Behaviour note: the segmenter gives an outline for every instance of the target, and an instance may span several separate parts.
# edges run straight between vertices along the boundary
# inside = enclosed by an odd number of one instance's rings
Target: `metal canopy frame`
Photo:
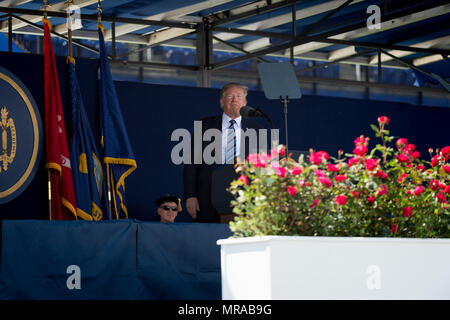
[[[443,37],[406,46],[393,43],[382,44],[371,41],[360,41],[358,34],[366,35],[386,31],[363,32],[367,22],[357,19],[345,26],[328,30],[322,25],[340,11],[349,6],[370,1],[358,0],[333,0],[296,10],[296,4],[306,5],[307,1],[301,0],[256,0],[230,9],[217,12],[201,17],[188,15],[211,6],[225,4],[231,0],[215,0],[203,1],[199,0],[198,4],[180,8],[144,19],[124,17],[102,16],[102,21],[111,22],[111,29],[105,29],[105,40],[112,42],[113,53],[111,57],[112,62],[147,68],[159,68],[194,71],[198,72],[197,85],[208,88],[211,84],[211,73],[231,65],[250,59],[266,62],[263,56],[272,55],[290,57],[292,62],[295,57],[312,57],[325,63],[307,70],[342,62],[378,66],[381,81],[381,67],[400,67],[404,65],[398,58],[416,53],[441,56],[446,59],[450,53],[450,33]],[[37,17],[43,17],[43,11],[16,7],[4,7],[5,3],[19,6],[31,0],[0,1],[0,26],[1,32],[7,30],[9,42],[9,50],[12,51],[12,33],[42,35],[42,28],[36,22]],[[196,49],[197,61],[195,66],[150,62],[138,62],[120,60],[126,56],[158,45],[179,45]],[[386,0],[384,3],[381,23],[388,24],[390,29],[407,25],[411,23],[450,13],[450,5],[444,0],[437,0],[410,7],[391,13],[386,13]],[[290,14],[284,14],[238,27],[224,27],[223,25],[233,23],[288,7],[292,8]],[[299,34],[295,33],[297,20],[319,14],[323,16]],[[67,14],[64,10],[64,2],[59,2],[47,11],[48,18],[66,18]],[[238,52],[243,55],[218,62],[213,62],[213,50]],[[140,44],[139,48],[118,56],[116,56],[116,42]],[[76,30],[71,33],[74,39],[97,39],[97,32],[88,30]],[[230,41],[241,36],[249,36],[258,37],[263,40],[258,43],[235,43]],[[285,25],[291,23],[291,33],[274,32],[265,30],[281,25]],[[53,34],[67,40],[66,31],[63,25],[54,27]],[[325,53],[316,50],[331,45],[342,45],[344,48]],[[97,21],[97,14],[80,14],[81,20]],[[74,45],[95,52],[99,51],[79,41],[73,40]],[[150,26],[163,27],[150,33],[135,33]],[[82,7],[91,5],[98,1],[90,0],[74,1]],[[390,57],[393,51],[400,51],[401,55],[396,54],[397,60]],[[194,40],[184,38],[192,33],[196,35]],[[365,51],[357,53],[355,47],[363,47]],[[444,48],[435,47],[441,45],[442,41],[449,44]],[[375,52],[373,56],[361,58],[369,52]],[[274,44],[269,39],[278,39]],[[411,65],[413,61],[405,60]]]

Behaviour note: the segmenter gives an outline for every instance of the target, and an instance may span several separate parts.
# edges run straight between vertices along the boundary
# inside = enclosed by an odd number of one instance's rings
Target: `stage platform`
[[[7,300],[37,299],[42,300],[50,299],[65,300],[79,299],[86,300],[96,299],[107,300],[113,299],[128,300],[164,299],[177,300],[221,300],[220,247],[216,245],[216,240],[227,238],[232,235],[228,225],[220,224],[142,222],[137,220],[126,220],[95,222],[81,221],[2,220],[2,231],[0,283],[0,299]]]

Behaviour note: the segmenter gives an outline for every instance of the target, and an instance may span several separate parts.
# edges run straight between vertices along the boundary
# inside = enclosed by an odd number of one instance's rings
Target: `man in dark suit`
[[[257,130],[262,128],[259,124],[248,119],[242,118],[240,114],[240,109],[248,103],[246,99],[248,88],[238,83],[230,83],[221,88],[220,105],[223,110],[223,114],[202,119],[202,138],[205,131],[209,129],[216,129],[221,131],[221,155],[213,155],[217,161],[211,164],[207,164],[202,157],[201,165],[193,162],[184,165],[184,195],[186,202],[186,207],[188,212],[196,222],[219,223],[220,219],[218,212],[213,206],[211,199],[212,174],[214,170],[218,168],[222,165],[232,165],[236,160],[238,155],[242,162],[244,157],[250,153],[257,152],[257,142],[246,144],[246,140],[242,135],[249,129]],[[202,141],[202,154],[209,142]]]

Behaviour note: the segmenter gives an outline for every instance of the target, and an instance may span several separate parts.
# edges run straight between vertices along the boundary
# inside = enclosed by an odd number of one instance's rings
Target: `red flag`
[[[51,37],[50,33],[51,25],[47,19],[43,19],[44,27],[44,85],[45,107],[45,126],[46,148],[46,168],[50,171],[51,189],[51,220],[67,220],[76,219],[76,200],[75,196],[72,172],[70,164],[70,157],[68,149],[66,131],[64,122],[58,77]]]

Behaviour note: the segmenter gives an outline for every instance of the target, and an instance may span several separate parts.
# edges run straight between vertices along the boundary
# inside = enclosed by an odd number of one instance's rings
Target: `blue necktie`
[[[226,159],[225,163],[228,164],[233,164],[236,156],[236,139],[234,125],[237,122],[233,119],[229,121],[230,125],[227,129],[227,136]]]

